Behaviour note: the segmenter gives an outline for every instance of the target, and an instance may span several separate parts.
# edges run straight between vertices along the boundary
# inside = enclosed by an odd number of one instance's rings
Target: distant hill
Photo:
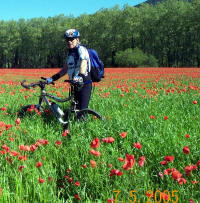
[[[161,2],[165,1],[167,0],[146,0],[146,1],[135,6],[136,7],[138,7],[145,3],[147,3],[153,5],[154,5]]]
[[[165,0],[148,0],[143,3],[146,3],[154,5],[160,2],[167,1]]]
[[[160,3],[168,0],[146,0],[146,1],[142,3],[135,6],[136,7],[138,7],[144,3],[148,3],[149,4],[154,5],[158,3]],[[193,0],[188,0],[188,2],[191,2]]]

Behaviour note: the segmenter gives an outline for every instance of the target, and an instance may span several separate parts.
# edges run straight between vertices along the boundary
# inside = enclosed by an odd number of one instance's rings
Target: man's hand
[[[51,76],[50,78],[48,78],[46,79],[46,83],[49,84],[53,82],[53,80]]]

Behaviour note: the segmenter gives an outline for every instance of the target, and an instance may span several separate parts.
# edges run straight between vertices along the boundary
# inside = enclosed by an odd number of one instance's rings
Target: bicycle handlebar
[[[32,87],[35,88],[37,86],[39,86],[42,90],[44,89],[46,84],[49,84],[45,81],[40,81],[36,83],[34,83],[27,85],[23,84],[27,81],[25,80],[24,79],[21,83],[21,84],[24,88],[29,89]],[[64,98],[60,98],[52,95],[46,92],[45,95],[46,96],[51,98],[59,102],[64,102],[68,101],[72,99],[72,96],[71,96]]]
[[[21,87],[22,86],[27,89],[30,89],[30,87],[36,88],[34,87],[39,86],[47,84],[45,81],[40,81],[36,83],[34,83],[27,85],[23,84],[27,81],[25,80],[24,79],[21,83]]]

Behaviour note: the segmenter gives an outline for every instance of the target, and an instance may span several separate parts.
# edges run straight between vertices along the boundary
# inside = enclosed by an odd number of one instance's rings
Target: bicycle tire
[[[105,121],[104,117],[99,113],[91,109],[87,108],[88,109],[83,109],[77,112],[75,118],[76,120],[81,119],[89,114],[94,116],[94,119],[99,119]]]
[[[28,109],[33,109],[34,111],[35,108],[38,109],[39,112],[41,110],[35,106],[37,105],[27,105],[23,107],[22,107],[20,111],[18,113],[19,118],[21,118],[25,117],[26,113],[27,113]]]

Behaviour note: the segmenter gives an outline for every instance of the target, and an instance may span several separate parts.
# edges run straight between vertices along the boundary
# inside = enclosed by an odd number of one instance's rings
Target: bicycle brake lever
[[[46,78],[42,77],[41,78],[41,79],[46,80]]]

